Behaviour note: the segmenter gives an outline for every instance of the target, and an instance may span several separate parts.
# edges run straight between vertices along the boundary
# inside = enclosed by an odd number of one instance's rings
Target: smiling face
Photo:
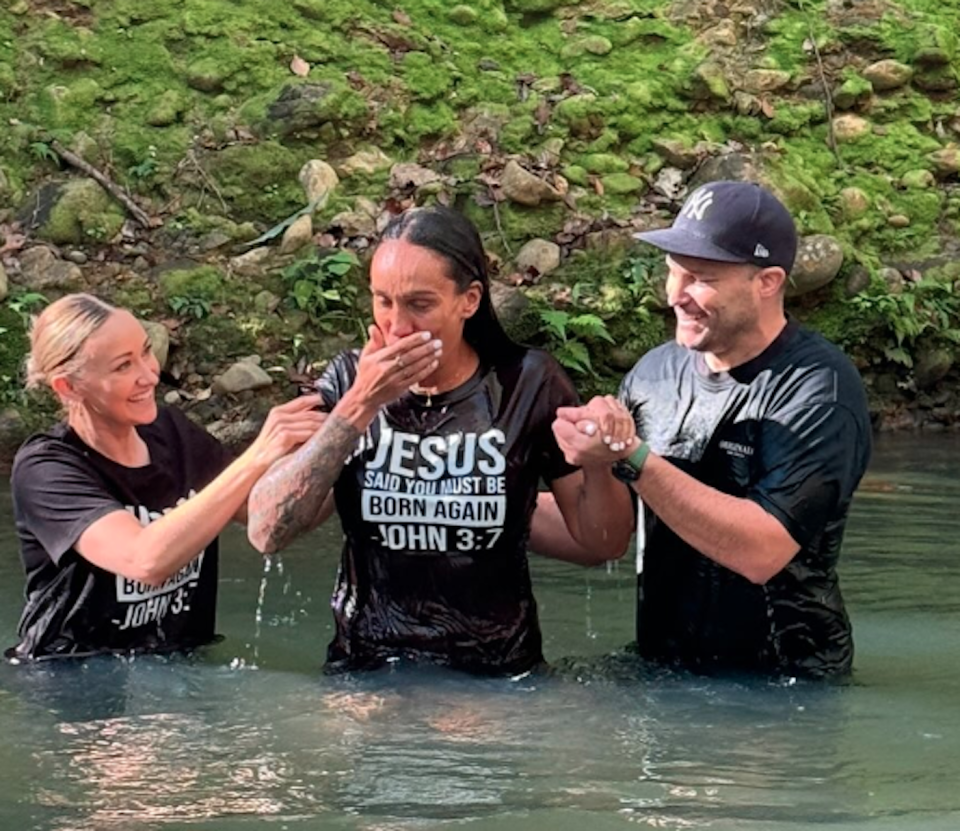
[[[71,377],[61,376],[52,380],[53,388],[70,407],[83,407],[93,422],[109,428],[125,427],[151,423],[157,416],[155,391],[159,378],[159,366],[143,326],[128,312],[116,309],[85,342],[80,353],[80,370]]]
[[[457,356],[463,345],[464,322],[476,312],[482,293],[482,285],[476,280],[461,292],[449,273],[450,267],[444,256],[401,238],[386,240],[378,247],[371,264],[370,281],[375,321],[389,345],[415,332],[426,331],[443,342],[444,356]]]
[[[712,366],[730,368],[759,353],[768,343],[768,327],[783,323],[781,287],[785,276],[780,268],[763,269],[751,264],[726,263],[677,255],[668,255],[667,298],[677,317],[676,341],[685,347],[706,353]]]

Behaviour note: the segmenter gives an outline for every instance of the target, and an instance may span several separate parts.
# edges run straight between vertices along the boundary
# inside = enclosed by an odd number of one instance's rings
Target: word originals
[[[179,587],[174,593],[153,597],[145,601],[127,606],[125,620],[120,624],[119,629],[123,630],[142,626],[147,623],[162,619],[169,611],[173,616],[189,610],[188,600],[190,595],[190,587]]]
[[[502,449],[506,441],[505,434],[500,429],[491,429],[481,434],[471,433],[456,433],[444,436],[436,435],[424,436],[396,431],[384,425],[381,430],[380,439],[373,459],[366,463],[367,469],[386,469],[390,473],[406,478],[417,478],[428,481],[437,480],[445,476],[455,477],[478,473],[489,476],[503,474],[507,466]]]
[[[503,528],[488,528],[475,531],[468,528],[449,528],[445,526],[378,524],[382,546],[392,550],[445,552],[449,550],[448,542],[450,533],[454,535],[454,543],[456,550],[464,552],[488,549],[492,548],[503,532]]]
[[[401,479],[398,475],[368,470],[364,477],[364,487],[376,490],[403,492],[418,495],[451,495],[496,494],[505,492],[505,477],[485,477],[475,476],[437,481]]]
[[[718,445],[720,449],[725,451],[730,455],[742,458],[754,455],[754,447],[740,443],[725,440],[721,440]]]
[[[503,526],[506,513],[506,496],[475,496],[467,498],[436,496],[410,496],[380,491],[363,490],[361,496],[362,520],[374,522],[424,522],[430,524],[451,524],[473,527]]]
[[[131,603],[167,594],[188,583],[195,583],[199,578],[201,572],[205,551],[157,587],[125,578],[118,575],[116,580],[117,602]]]

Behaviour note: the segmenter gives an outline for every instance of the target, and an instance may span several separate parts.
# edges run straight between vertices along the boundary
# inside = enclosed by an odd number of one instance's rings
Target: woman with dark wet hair
[[[609,464],[581,470],[566,464],[551,430],[557,408],[577,401],[574,389],[560,366],[546,353],[518,345],[506,336],[491,306],[485,253],[477,231],[464,216],[448,208],[416,208],[392,220],[373,256],[370,273],[374,318],[364,350],[343,353],[332,361],[317,386],[329,416],[320,431],[297,452],[274,466],[250,493],[250,541],[262,552],[276,552],[338,511],[345,537],[340,569],[332,602],[337,631],[327,653],[329,670],[374,668],[406,659],[488,674],[520,674],[542,662],[541,639],[525,551],[540,479],[551,487],[572,537],[589,544],[599,559],[620,555],[628,543],[633,514],[627,491],[613,478]]]

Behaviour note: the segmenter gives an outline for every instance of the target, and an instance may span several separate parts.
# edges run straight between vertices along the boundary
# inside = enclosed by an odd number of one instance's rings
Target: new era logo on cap
[[[789,273],[795,258],[798,241],[795,225],[785,206],[765,188],[751,182],[718,181],[701,186],[690,195],[670,228],[640,233],[634,236],[669,253],[722,262],[751,263],[760,266],[779,266]]]

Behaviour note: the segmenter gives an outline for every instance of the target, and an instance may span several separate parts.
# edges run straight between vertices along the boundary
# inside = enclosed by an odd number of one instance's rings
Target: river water
[[[0,667],[0,830],[280,829],[552,829],[801,829],[816,824],[838,829],[932,831],[960,826],[960,438],[883,436],[850,520],[841,573],[858,644],[855,678],[843,687],[706,678],[645,670],[620,650],[632,637],[634,576],[631,563],[590,570],[539,560],[534,563],[534,579],[552,674],[515,680],[485,680],[434,670],[406,669],[345,678],[326,678],[318,672],[331,628],[328,601],[338,550],[337,529],[323,530],[266,568],[237,532],[225,537],[219,626],[226,639],[194,659],[97,660],[44,668]],[[0,506],[0,630],[11,644],[23,587],[6,494]]]

